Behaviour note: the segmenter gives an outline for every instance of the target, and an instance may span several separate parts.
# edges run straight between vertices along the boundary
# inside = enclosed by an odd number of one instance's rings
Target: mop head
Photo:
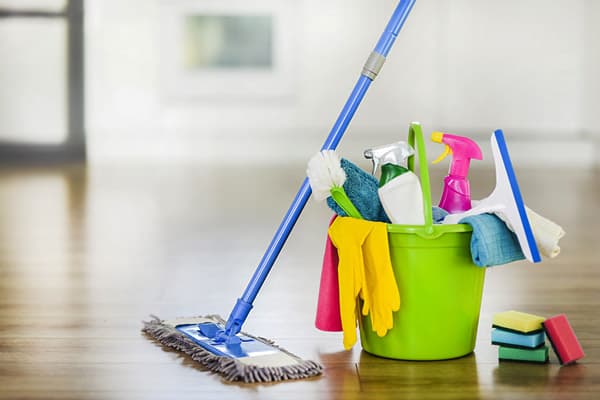
[[[366,220],[391,223],[381,203],[378,193],[378,183],[377,179],[362,169],[346,159],[341,158],[341,166],[347,175],[343,187],[348,197],[360,213]],[[348,216],[335,202],[332,198],[327,198],[327,205],[337,214],[341,216]]]
[[[253,336],[243,332],[237,335],[242,341],[239,353],[234,355],[228,352],[226,345],[217,345],[209,339],[198,333],[198,324],[212,324],[224,327],[226,321],[215,315],[166,321],[153,316],[152,321],[145,321],[142,331],[149,335],[162,344],[189,355],[193,360],[198,362],[206,368],[221,375],[226,381],[250,383],[257,383],[301,379],[320,375],[323,369],[322,365],[313,361],[303,360],[276,345],[268,339]]]

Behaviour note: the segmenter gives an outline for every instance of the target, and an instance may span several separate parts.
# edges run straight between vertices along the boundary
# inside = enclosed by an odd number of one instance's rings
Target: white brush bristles
[[[323,201],[329,197],[331,188],[336,187],[342,187],[346,179],[346,174],[341,165],[341,161],[337,153],[333,150],[322,150],[310,159],[308,163],[307,174],[313,193],[314,198],[319,201]]]

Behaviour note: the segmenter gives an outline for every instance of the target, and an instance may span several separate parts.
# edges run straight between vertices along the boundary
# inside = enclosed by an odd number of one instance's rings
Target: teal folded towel
[[[515,234],[507,228],[506,224],[494,214],[488,214],[487,213],[463,218],[460,223],[469,224],[473,230],[470,247],[473,262],[478,266],[483,267],[487,267],[505,264],[525,258]]]
[[[361,215],[367,220],[390,223],[390,221],[385,212],[378,196],[378,183],[377,179],[362,169],[346,159],[341,158],[341,166],[347,176],[346,180],[343,187],[349,198]],[[330,196],[327,200],[328,205],[338,216],[348,216],[335,202]]]

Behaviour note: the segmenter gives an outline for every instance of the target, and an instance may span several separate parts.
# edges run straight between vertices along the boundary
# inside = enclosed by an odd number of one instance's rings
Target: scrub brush
[[[318,201],[322,201],[330,197],[334,200],[337,205],[349,216],[356,218],[363,219],[360,213],[349,198],[343,186],[347,178],[345,171],[341,166],[341,161],[335,150],[323,150],[316,154],[308,161],[307,174],[314,198]]]

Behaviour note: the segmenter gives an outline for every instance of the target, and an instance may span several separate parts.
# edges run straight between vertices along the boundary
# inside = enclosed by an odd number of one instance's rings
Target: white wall
[[[584,101],[582,128],[583,134],[593,137],[600,142],[600,46],[597,44],[600,37],[600,2],[596,0],[586,0],[584,12],[585,40],[585,49],[583,54],[584,64],[584,76],[585,86],[583,94],[583,103]]]
[[[537,0],[418,0],[381,73],[369,91],[339,149],[350,159],[359,158],[363,147],[403,139],[409,122],[419,120],[427,131],[447,130],[485,140],[495,128],[504,128],[515,162],[541,162],[552,156],[569,163],[587,165],[594,161],[594,148],[600,140],[599,85],[600,54],[595,42],[600,35],[600,2],[592,0],[553,1]],[[298,6],[297,69],[294,94],[282,100],[178,101],[162,96],[160,86],[161,3],[156,0],[87,0],[87,104],[89,156],[93,163],[168,160],[213,162],[228,157],[247,162],[304,161],[318,150],[357,78],[363,64],[395,6],[397,0],[282,0]]]

